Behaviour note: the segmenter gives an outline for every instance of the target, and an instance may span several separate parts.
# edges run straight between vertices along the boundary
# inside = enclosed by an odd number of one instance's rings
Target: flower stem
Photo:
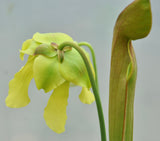
[[[81,42],[77,44],[80,46],[84,46],[88,47],[91,53],[92,57],[93,64],[95,72],[95,79],[97,86],[98,90],[99,89],[98,82],[97,67],[96,64],[96,60],[94,51],[92,47],[89,43],[85,42]]]
[[[93,73],[88,60],[85,54],[81,48],[76,44],[72,42],[65,42],[61,44],[60,44],[58,48],[60,50],[61,50],[65,47],[68,46],[72,47],[78,51],[82,58],[86,66],[87,70],[90,80],[92,87],[96,102],[97,109],[99,118],[100,129],[101,133],[101,141],[107,141],[106,137],[106,133],[105,124],[103,113],[101,102],[98,90],[97,85],[94,78]]]

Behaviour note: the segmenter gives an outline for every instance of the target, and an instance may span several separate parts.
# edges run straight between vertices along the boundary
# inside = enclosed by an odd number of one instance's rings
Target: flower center
[[[71,51],[72,49],[72,47],[68,46],[64,47],[63,50],[59,50],[58,47],[58,45],[56,43],[52,42],[51,44],[51,48],[52,46],[57,53],[59,62],[62,63],[64,59],[64,53],[68,51]]]

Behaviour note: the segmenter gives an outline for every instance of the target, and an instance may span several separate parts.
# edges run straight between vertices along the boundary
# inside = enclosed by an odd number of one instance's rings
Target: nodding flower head
[[[91,86],[88,74],[84,63],[80,55],[75,49],[68,46],[59,51],[58,46],[64,42],[74,42],[71,37],[63,33],[46,33],[42,34],[38,33],[35,33],[32,39],[26,40],[23,44],[22,48],[20,51],[20,57],[22,61],[25,53],[29,55],[27,63],[21,68],[19,72],[16,73],[14,77],[9,83],[9,93],[6,99],[6,105],[11,108],[18,108],[23,107],[29,104],[30,100],[28,93],[28,88],[31,80],[34,78],[37,89],[44,89],[45,92],[54,91],[51,95],[47,105],[44,110],[44,118],[47,124],[51,129],[57,133],[61,133],[65,131],[65,125],[67,117],[66,112],[66,107],[68,104],[67,100],[69,95],[69,90],[70,84],[81,86],[82,90],[79,96],[81,102],[86,104],[90,104],[95,101],[94,96],[90,90]],[[89,55],[84,51],[87,56]],[[90,61],[91,67],[92,65]]]

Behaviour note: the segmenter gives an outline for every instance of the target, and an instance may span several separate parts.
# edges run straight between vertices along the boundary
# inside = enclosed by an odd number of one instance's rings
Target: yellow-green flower
[[[44,89],[45,92],[50,92],[48,91],[54,90],[52,94],[44,111],[44,118],[47,124],[51,129],[57,133],[61,133],[65,131],[65,125],[67,117],[66,112],[66,107],[68,103],[67,101],[69,94],[69,89],[70,83],[83,87],[79,97],[82,102],[86,104],[90,104],[95,101],[94,96],[89,89],[92,87],[90,83],[89,78],[84,62],[79,54],[76,50],[69,47],[65,47],[62,51],[58,50],[58,46],[62,43],[68,41],[73,42],[71,37],[63,33],[46,33],[42,34],[38,33],[35,33],[32,39],[26,40],[23,44],[22,49],[20,52],[20,57],[22,61],[25,53],[29,55],[27,63],[20,70],[20,71],[15,74],[14,78],[10,81],[9,86],[9,93],[6,99],[6,105],[11,108],[18,108],[26,106],[30,101],[28,94],[28,89],[30,81],[34,78],[36,85],[38,89]]]

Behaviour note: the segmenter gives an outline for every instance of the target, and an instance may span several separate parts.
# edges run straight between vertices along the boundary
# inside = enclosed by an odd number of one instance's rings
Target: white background
[[[71,36],[75,40],[79,42],[84,41],[90,42],[93,46],[96,54],[98,67],[99,80],[102,103],[104,110],[104,114],[106,121],[106,128],[108,125],[108,110],[109,80],[110,64],[113,29],[116,19],[119,14],[132,0],[24,0],[0,0],[0,141],[83,141],[100,141],[100,134],[97,113],[95,103],[91,105],[85,105],[80,102],[77,95],[80,93],[80,88],[74,87],[70,89],[69,104],[67,108],[67,113],[68,117],[66,125],[66,132],[60,135],[55,133],[47,127],[43,118],[43,111],[51,93],[45,94],[42,89],[40,92],[36,88],[33,80],[29,88],[29,95],[31,99],[31,103],[24,108],[16,109],[10,109],[5,106],[5,99],[8,94],[8,84],[15,74],[26,62],[26,57],[23,63],[19,58],[19,50],[23,42],[27,39],[32,38],[32,36],[35,32],[39,32],[43,33],[48,32],[64,32]],[[160,120],[160,101],[160,52],[160,12],[159,10],[160,0],[151,0],[153,15],[153,26],[150,34],[147,38],[133,42],[137,59],[138,67],[138,75],[136,87],[135,102],[134,138],[134,141],[156,141],[160,140]]]

